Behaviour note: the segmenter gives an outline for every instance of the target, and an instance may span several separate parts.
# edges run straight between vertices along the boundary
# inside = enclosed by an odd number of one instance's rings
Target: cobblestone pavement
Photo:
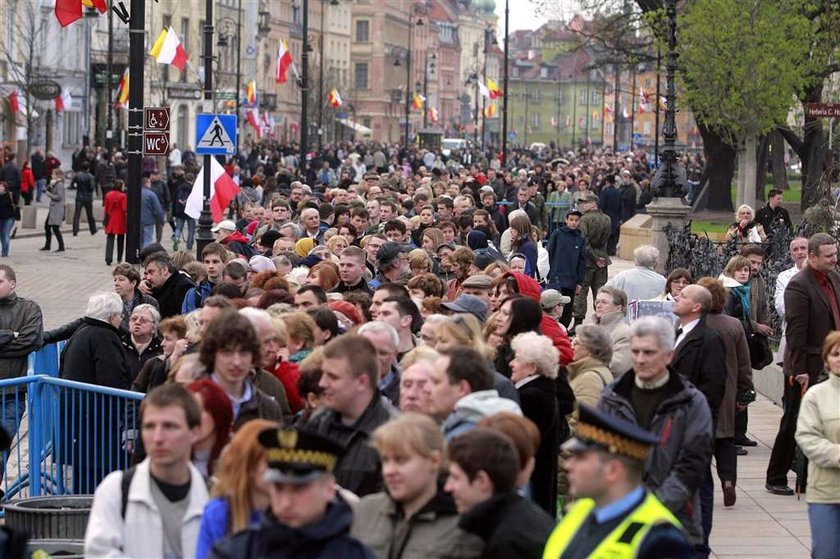
[[[760,442],[758,447],[750,448],[747,456],[738,458],[738,500],[734,507],[724,509],[719,485],[715,490],[714,527],[711,540],[712,558],[803,559],[809,557],[810,536],[805,499],[770,495],[764,488],[764,474],[782,410],[762,396],[751,407],[749,428],[751,437]],[[93,237],[84,228],[76,238],[71,235],[68,226],[64,227],[67,251],[63,253],[38,251],[44,243],[42,228],[46,210],[45,206],[38,211],[38,229],[19,229],[19,236],[12,241],[10,256],[1,261],[12,266],[18,275],[18,291],[20,295],[36,300],[44,310],[45,328],[52,328],[80,316],[83,312],[88,295],[97,290],[112,289],[110,269],[104,262],[105,235],[102,229]],[[631,262],[614,259],[609,275],[633,267]],[[166,225],[165,237],[169,230]]]

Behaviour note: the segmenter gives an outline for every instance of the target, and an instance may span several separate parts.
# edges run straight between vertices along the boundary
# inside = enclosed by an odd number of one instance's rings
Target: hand
[[[596,265],[598,268],[602,268],[606,266],[606,260],[603,258],[598,258],[596,261]]]
[[[741,230],[745,230],[751,221],[744,219],[739,223],[739,227]]]
[[[582,289],[582,286],[580,285],[576,285],[575,290],[575,295],[579,295]]]
[[[803,396],[808,387],[809,383],[809,374],[799,374],[794,377],[796,382],[800,384]]]
[[[756,326],[756,331],[760,334],[764,336],[768,336],[772,335],[773,331],[771,327],[767,325],[758,323]]]
[[[188,344],[188,340],[185,338],[179,340],[176,342],[171,356],[170,357],[170,363],[174,363],[183,356]]]
[[[152,294],[152,290],[150,285],[149,284],[145,279],[138,284],[138,289],[145,295],[149,296]]]

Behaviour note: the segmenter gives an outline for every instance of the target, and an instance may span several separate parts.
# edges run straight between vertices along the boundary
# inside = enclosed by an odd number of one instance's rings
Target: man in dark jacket
[[[573,303],[575,297],[580,291],[586,275],[587,267],[587,246],[586,239],[578,228],[579,223],[583,214],[578,210],[570,210],[565,217],[565,224],[554,231],[549,240],[547,249],[550,261],[550,271],[548,277],[549,287],[558,290],[573,301],[564,306],[560,322],[566,328],[572,319]]]
[[[826,335],[831,331],[840,329],[840,274],[835,271],[838,259],[836,241],[830,234],[818,233],[809,238],[807,265],[790,280],[784,293],[786,328],[786,347],[783,364],[785,377],[783,398],[784,412],[774,444],[766,474],[766,489],[776,495],[793,495],[794,491],[787,485],[787,475],[793,462],[795,449],[794,435],[802,396],[809,386],[816,383],[824,367],[821,352]]]
[[[622,199],[621,223],[625,223],[636,214],[637,200],[637,188],[629,172],[630,171],[624,170],[621,175],[621,183],[619,187],[619,191]]]
[[[536,505],[516,492],[516,481],[520,471],[519,456],[511,439],[497,431],[485,428],[476,428],[453,439],[448,445],[449,473],[444,489],[452,495],[461,518],[458,527],[482,538],[486,544],[481,556],[485,559],[537,559],[542,557],[545,544],[554,526],[554,520]]]
[[[604,186],[600,193],[599,200],[599,204],[601,211],[609,217],[611,221],[611,227],[610,234],[607,246],[607,251],[610,256],[615,256],[620,233],[620,228],[622,220],[622,194],[615,186],[615,176],[611,174],[607,174]]]
[[[591,289],[593,304],[599,290],[606,284],[608,277],[608,265],[611,263],[607,251],[607,247],[611,229],[611,219],[598,209],[598,197],[593,193],[587,193],[582,199],[580,205],[584,216],[580,219],[579,228],[586,240],[586,274],[574,301],[573,315],[575,322],[569,333],[574,333],[574,325],[583,323],[586,316],[587,306],[587,299]]]
[[[324,349],[323,373],[319,385],[323,390],[324,408],[312,416],[307,426],[316,432],[331,439],[346,448],[346,453],[339,463],[335,472],[338,484],[362,497],[380,491],[383,487],[380,459],[370,442],[375,429],[397,415],[397,411],[380,396],[377,388],[379,368],[376,349],[368,339],[359,335],[345,334],[328,343]]]
[[[18,167],[15,162],[15,154],[10,152],[7,156],[6,162],[0,169],[0,179],[6,183],[8,191],[12,193],[15,205],[18,205],[21,190],[22,178],[21,170]]]
[[[47,165],[43,154],[40,149],[36,149],[32,155],[30,161],[31,168],[36,184],[36,202],[40,202],[42,195],[46,188],[47,180],[50,175],[47,174]]]
[[[631,422],[660,437],[660,443],[650,450],[645,463],[645,485],[679,520],[690,536],[691,542],[699,553],[707,555],[709,551],[704,544],[701,522],[701,511],[698,490],[708,471],[713,449],[713,433],[711,412],[704,395],[669,366],[674,356],[674,329],[668,321],[659,317],[642,317],[631,326],[631,346],[634,368],[604,389],[598,408]]]
[[[770,237],[778,230],[790,234],[792,231],[792,223],[788,211],[781,205],[783,200],[783,191],[775,189],[771,189],[768,194],[768,200],[766,206],[758,210],[755,216],[755,222],[761,224],[766,234]]]
[[[153,296],[157,301],[162,319],[181,314],[184,299],[188,291],[195,286],[193,280],[186,274],[176,269],[166,253],[160,252],[149,255],[144,263],[144,280],[140,283],[139,288],[143,294]]]
[[[131,383],[129,368],[120,338],[118,328],[122,319],[123,303],[118,294],[109,292],[96,294],[90,297],[81,326],[74,333],[67,343],[61,356],[59,374],[64,379],[111,388],[128,389]],[[68,418],[63,427],[65,435],[61,443],[64,447],[59,455],[63,463],[72,467],[73,494],[90,494],[108,473],[127,466],[128,453],[122,452],[118,423],[105,421],[106,417],[121,417],[115,399],[110,402],[78,401],[70,399],[63,403],[62,417]],[[95,447],[101,450],[97,456],[87,451]]]
[[[28,355],[40,348],[43,329],[42,311],[35,302],[19,297],[15,292],[17,283],[15,271],[7,265],[0,265],[0,379],[10,379],[27,375]],[[26,395],[22,390],[16,394],[12,388],[5,390],[2,408],[0,406],[0,419],[4,428],[14,437],[26,407]],[[5,467],[0,470],[0,481]]]
[[[166,216],[171,216],[171,211],[172,207],[170,191],[166,183],[162,180],[160,171],[156,170],[150,174],[150,186],[152,190],[157,196],[160,202],[162,208]],[[163,228],[163,221],[156,222],[156,242],[160,243],[162,238]]]
[[[322,558],[373,559],[373,553],[349,534],[353,516],[349,505],[336,494],[334,467],[344,450],[331,439],[307,431],[295,429],[280,430],[266,429],[259,434],[259,442],[266,449],[267,467],[264,478],[269,484],[270,506],[262,515],[258,524],[217,543],[210,555],[211,559],[236,559],[246,557],[257,557],[269,559],[318,559]]]
[[[81,170],[75,174],[71,182],[71,187],[76,189],[75,209],[73,220],[73,235],[77,237],[79,230],[79,226],[82,208],[85,209],[90,231],[92,235],[96,234],[97,230],[96,224],[93,215],[92,206],[95,189],[95,178],[89,171],[89,164],[86,160],[81,163]]]

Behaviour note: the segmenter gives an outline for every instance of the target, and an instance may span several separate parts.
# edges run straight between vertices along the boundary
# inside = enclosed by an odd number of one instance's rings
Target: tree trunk
[[[784,139],[778,130],[774,130],[769,135],[770,159],[773,184],[775,189],[788,190],[790,187],[788,179],[784,155],[785,148]]]
[[[753,134],[748,134],[745,139],[744,143],[743,158],[743,187],[740,181],[738,189],[739,195],[738,205],[747,204],[756,209],[756,199],[754,186],[757,180],[757,154],[758,138]],[[740,174],[741,160],[739,157],[739,176]],[[739,197],[743,191],[743,198]]]
[[[703,139],[706,159],[706,165],[701,179],[701,183],[708,181],[708,204],[707,209],[717,211],[733,211],[731,191],[731,185],[735,170],[736,148],[724,140],[719,133],[708,128],[705,124],[698,120],[697,125]]]
[[[747,167],[746,158],[746,149],[743,143],[737,153],[737,172],[736,195],[735,204],[736,208],[744,204],[747,197],[746,192],[746,171]]]
[[[765,195],[764,191],[768,165],[770,137],[768,133],[759,137],[757,142],[756,163],[756,179],[754,185],[754,190],[753,194],[756,200],[761,201],[765,200]]]
[[[805,115],[804,137],[800,139],[791,129],[784,127],[778,127],[779,131],[801,160],[802,164],[802,185],[801,208],[803,212],[812,206],[817,204],[823,195],[827,194],[827,182],[823,182],[825,167],[827,147],[825,142],[822,119],[813,117]],[[820,102],[823,88],[823,81],[817,81],[805,90],[804,94],[800,99],[803,104]]]

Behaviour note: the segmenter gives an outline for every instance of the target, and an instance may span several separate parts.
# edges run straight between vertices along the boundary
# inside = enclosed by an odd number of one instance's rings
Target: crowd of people
[[[82,318],[52,331],[30,326],[45,343],[65,340],[61,378],[147,393],[138,411],[138,432],[107,433],[81,417],[78,430],[106,446],[128,450],[131,461],[112,471],[71,456],[73,492],[95,494],[85,545],[87,556],[246,557],[708,557],[715,489],[712,457],[725,507],[736,506],[737,456],[756,443],[746,436],[753,370],[771,363],[769,307],[761,277],[764,248],[751,237],[757,226],[733,224],[740,249],[718,277],[694,278],[688,269],[662,273],[659,251],[650,245],[635,249],[633,268],[611,276],[608,270],[620,239],[620,226],[651,201],[649,168],[642,154],[615,156],[597,151],[561,158],[520,152],[507,168],[473,153],[470,165],[426,151],[408,153],[378,145],[344,146],[303,167],[294,152],[266,144],[226,163],[241,188],[226,218],[213,225],[214,241],[192,256],[194,223],[173,206],[195,178],[194,159],[178,152],[166,185],[155,168],[143,179],[155,220],[144,226],[143,268],[124,263],[119,229],[108,230],[107,264],[113,264],[113,240],[118,240],[113,292],[93,294]],[[830,405],[840,377],[840,340],[830,332],[840,326],[840,283],[834,238],[821,234],[791,242],[792,269],[779,276],[774,307],[786,321],[786,343],[777,356],[788,376],[785,413],[767,474],[768,491],[793,495],[787,480],[797,442],[812,463],[808,494],[816,557],[836,557],[838,537],[826,527],[837,519],[837,424]],[[102,193],[109,217],[125,205],[118,172],[114,189]],[[636,316],[633,301],[659,301],[663,316]],[[163,236],[168,216],[173,216],[171,246]],[[0,266],[0,275],[15,284],[12,268]],[[781,222],[777,200],[766,215]],[[3,410],[8,425],[22,410]],[[829,382],[817,384],[825,367]],[[167,202],[157,197],[162,182]]]

